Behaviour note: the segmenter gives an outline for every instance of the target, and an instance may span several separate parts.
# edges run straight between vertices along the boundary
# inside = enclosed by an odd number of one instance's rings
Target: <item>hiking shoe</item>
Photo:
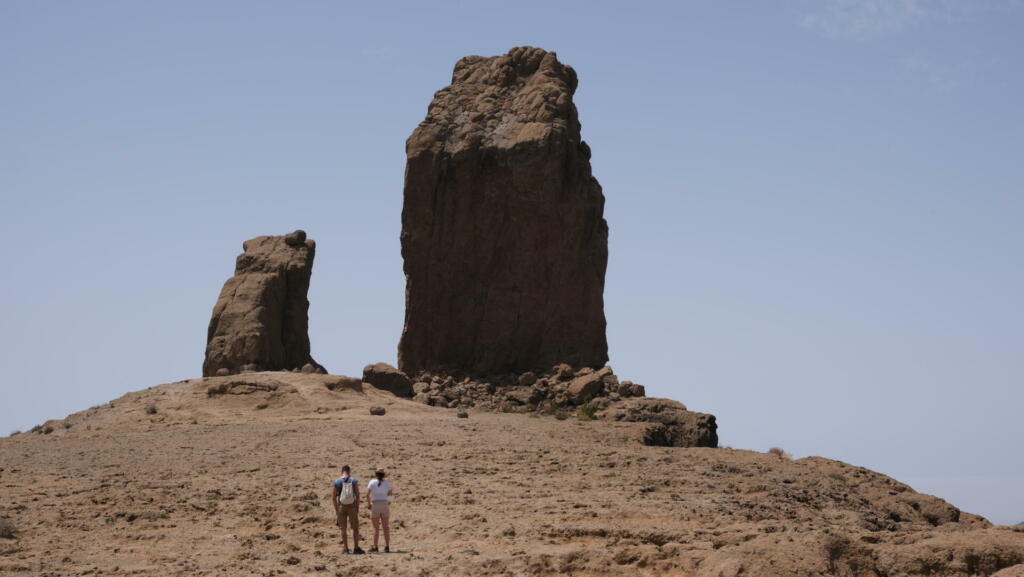
[[[342,550],[342,554],[350,554],[350,550],[347,548],[343,548]]]
[[[384,551],[385,553],[389,553],[390,552],[389,547],[390,546],[385,546]]]
[[[365,553],[361,548],[357,546],[354,550],[353,553],[359,555],[359,554],[363,554]],[[347,554],[347,549],[346,552]]]
[[[371,547],[369,550],[370,553],[375,553],[379,552],[378,548],[376,547]]]

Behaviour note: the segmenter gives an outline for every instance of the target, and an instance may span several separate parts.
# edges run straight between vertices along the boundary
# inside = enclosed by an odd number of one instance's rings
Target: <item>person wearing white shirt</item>
[[[374,528],[373,546],[369,552],[378,552],[379,537],[381,526],[383,527],[385,545],[384,552],[390,552],[389,504],[393,494],[393,485],[385,479],[386,474],[384,469],[378,468],[375,472],[375,478],[369,482],[367,489],[367,499],[370,503],[371,520]]]

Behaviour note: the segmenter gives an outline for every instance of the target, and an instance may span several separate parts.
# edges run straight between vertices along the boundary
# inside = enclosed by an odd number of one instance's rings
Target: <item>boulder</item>
[[[554,366],[552,370],[553,373],[556,378],[563,381],[573,378],[574,374],[573,368],[569,365],[564,363],[561,363]]]
[[[325,387],[331,391],[350,390],[362,392],[362,379],[340,375],[332,375],[325,383]]]
[[[243,252],[236,260],[234,276],[227,280],[214,307],[209,327],[203,374],[207,376],[274,370],[290,370],[310,365],[325,372],[311,357],[308,333],[308,302],[307,297],[316,245],[301,230],[285,236],[259,236],[243,243]]]
[[[535,392],[531,387],[516,386],[514,387],[509,387],[504,390],[506,399],[514,402],[518,404],[526,405],[535,402]]]
[[[399,367],[408,374],[443,368],[479,375],[543,370],[561,361],[577,367],[602,367],[608,359],[603,298],[608,233],[602,189],[591,173],[589,146],[583,141],[573,95],[578,81],[574,69],[559,62],[554,52],[522,46],[497,57],[468,56],[456,64],[450,85],[436,92],[425,119],[408,138],[401,241],[407,283],[405,324],[399,347]]]
[[[566,392],[569,399],[575,404],[581,404],[591,399],[600,395],[604,392],[605,384],[604,380],[606,376],[611,375],[612,371],[611,367],[606,366],[597,371],[589,370],[580,372],[568,385]]]
[[[378,363],[365,366],[362,381],[370,384],[379,389],[391,392],[397,396],[409,398],[414,395],[413,385],[411,379],[404,373],[391,365],[384,363]]]
[[[622,381],[615,390],[621,397],[645,397],[645,387],[641,385],[632,383],[631,381]]]
[[[386,414],[386,408],[378,406],[374,406],[369,409],[370,415],[375,416],[382,416]]]

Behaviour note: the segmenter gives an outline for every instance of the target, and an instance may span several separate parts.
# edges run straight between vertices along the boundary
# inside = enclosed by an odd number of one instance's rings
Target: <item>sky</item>
[[[318,247],[309,299],[312,355],[334,374],[358,375],[368,362],[395,362],[405,310],[399,239],[405,141],[462,55],[499,55],[520,44],[553,50],[580,75],[576,100],[595,175],[604,187],[610,235],[605,297],[611,364],[618,375],[717,418],[722,445],[762,451],[778,445],[796,457],[821,455],[877,470],[999,523],[1024,522],[1021,409],[1024,405],[1024,262],[1024,34],[1024,3],[1012,0],[781,0],[773,2],[258,2],[10,1],[0,3],[0,256],[2,434],[66,415],[155,384],[200,376],[210,312],[245,238],[305,229]]]

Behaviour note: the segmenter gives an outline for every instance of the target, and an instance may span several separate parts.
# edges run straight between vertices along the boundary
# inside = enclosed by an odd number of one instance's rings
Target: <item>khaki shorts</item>
[[[382,517],[387,518],[389,517],[389,502],[385,500],[380,500],[372,502],[371,511],[371,519],[377,519]]]
[[[341,528],[343,532],[347,530],[347,527],[350,522],[353,532],[358,531],[359,526],[358,515],[358,506],[354,504],[340,506],[339,512],[337,518],[337,525]]]

